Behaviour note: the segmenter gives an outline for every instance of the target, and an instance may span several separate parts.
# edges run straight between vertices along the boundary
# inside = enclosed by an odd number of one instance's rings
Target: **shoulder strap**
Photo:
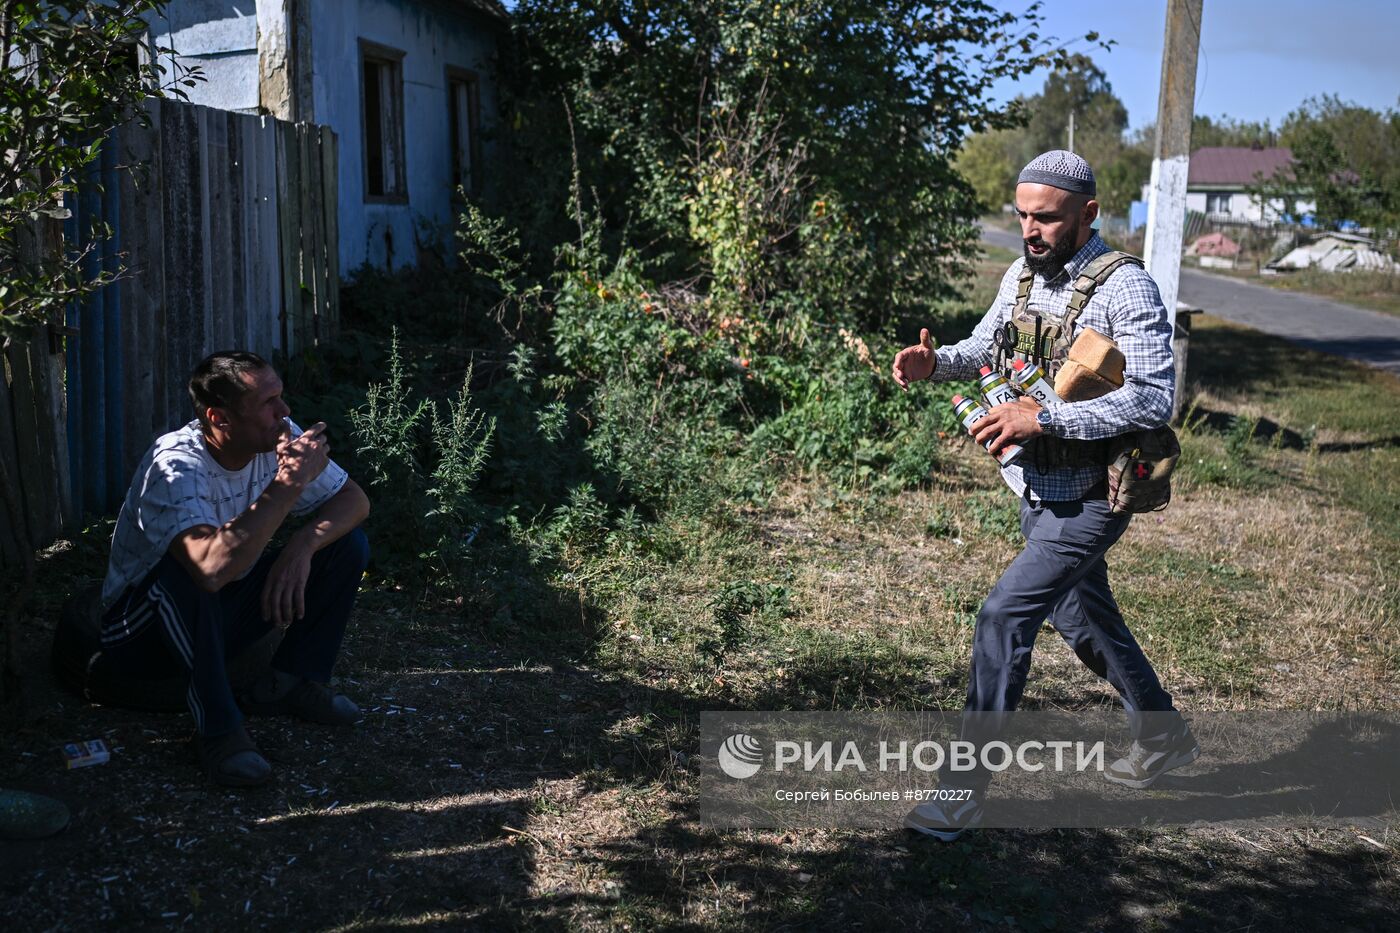
[[[1077,277],[1063,323],[1063,333],[1069,335],[1072,331],[1073,325],[1096,290],[1100,286],[1120,267],[1127,264],[1144,265],[1142,259],[1126,252],[1110,251],[1102,254],[1092,260]]]
[[[1016,298],[1013,310],[1013,317],[1023,314],[1028,306],[1034,278],[1034,271],[1027,265],[1024,266],[1019,278]]]

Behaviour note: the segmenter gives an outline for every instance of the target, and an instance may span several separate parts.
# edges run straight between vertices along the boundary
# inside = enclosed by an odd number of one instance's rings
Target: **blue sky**
[[[1307,97],[1328,93],[1379,111],[1400,106],[1400,2],[1393,0],[1204,0],[1200,57],[1197,74],[1196,113],[1247,120],[1269,120],[1275,127]],[[1041,33],[1067,40],[1092,30],[1118,42],[1111,52],[1092,55],[1127,108],[1131,129],[1155,121],[1167,0],[1121,0],[1116,4],[1102,0],[1045,0],[1042,11],[1047,21]],[[1043,72],[1017,82],[1000,82],[995,95],[998,100],[1038,93],[1045,79]],[[994,7],[1015,12],[1024,12],[1030,1],[993,0]],[[1072,47],[1089,52],[1083,42]]]

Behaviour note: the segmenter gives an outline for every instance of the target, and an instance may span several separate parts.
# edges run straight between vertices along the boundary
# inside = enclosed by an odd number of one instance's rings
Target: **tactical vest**
[[[1029,308],[1034,272],[1027,265],[1021,273],[1010,322],[1015,334],[1015,349],[1009,347],[1010,339],[998,340],[995,345],[995,367],[1009,382],[1013,374],[1012,363],[1016,358],[1043,368],[1052,383],[1064,362],[1075,337],[1074,325],[1094,293],[1118,268],[1128,264],[1143,265],[1142,259],[1124,252],[1109,251],[1091,260],[1076,278],[1065,312],[1056,319],[1047,319]],[[1115,438],[1084,440],[1041,435],[1025,443],[1026,452],[1021,459],[1042,473],[1055,469],[1094,466],[1108,466],[1113,456]]]

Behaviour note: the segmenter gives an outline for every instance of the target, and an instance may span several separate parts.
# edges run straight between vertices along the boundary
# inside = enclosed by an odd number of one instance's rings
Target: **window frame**
[[[448,64],[444,69],[444,85],[446,92],[448,115],[449,175],[449,192],[454,201],[462,200],[457,193],[458,181],[457,147],[458,141],[453,132],[456,127],[456,101],[454,84],[465,84],[468,89],[468,102],[469,124],[468,157],[470,161],[469,184],[463,185],[469,197],[479,193],[481,188],[480,105],[480,74],[475,70]]]
[[[1206,214],[1232,214],[1233,192],[1207,192],[1206,197]],[[1216,204],[1216,208],[1212,208],[1212,201]],[[1223,198],[1223,208],[1219,206]]]
[[[362,194],[364,203],[397,204],[409,204],[408,168],[405,136],[404,115],[406,110],[403,64],[406,51],[359,37],[358,50],[361,130],[362,182]],[[390,85],[394,95],[391,105],[396,109],[392,122],[397,128],[396,138],[388,142],[396,152],[399,169],[398,178],[400,190],[392,193],[371,194],[369,182],[370,167],[369,150],[370,137],[368,120],[365,69],[367,62],[393,69]],[[381,147],[386,144],[381,136]]]

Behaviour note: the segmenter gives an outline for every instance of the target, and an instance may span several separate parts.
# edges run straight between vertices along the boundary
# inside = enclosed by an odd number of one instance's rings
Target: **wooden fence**
[[[44,333],[27,343],[12,341],[4,386],[0,386],[0,466],[28,515],[24,528],[13,527],[0,500],[0,563],[12,566],[25,546],[43,546],[85,513],[117,509],[136,466],[154,437],[194,417],[185,384],[195,362],[214,350],[241,348],[269,357],[288,356],[333,337],[339,327],[336,136],[327,128],[159,99],[146,102],[147,121],[133,121],[112,133],[70,205],[62,239],[70,250],[86,247],[91,219],[100,218],[112,232],[87,258],[85,274],[123,270],[122,279],[67,310],[65,341]]]

